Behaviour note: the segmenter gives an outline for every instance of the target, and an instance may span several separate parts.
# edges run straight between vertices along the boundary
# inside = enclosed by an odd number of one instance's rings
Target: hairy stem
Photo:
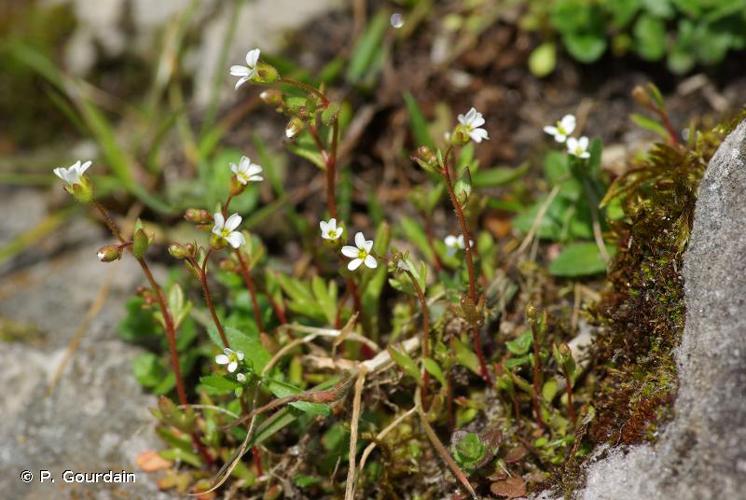
[[[240,249],[236,249],[235,252],[238,258],[240,271],[250,296],[255,320],[259,330],[263,332],[265,329],[262,319],[261,311],[258,303],[255,283],[252,278],[247,264]]]
[[[446,153],[442,168],[442,174],[453,206],[457,217],[464,240],[465,253],[469,284],[468,297],[473,306],[476,307],[478,303],[478,299],[476,283],[476,275],[473,260],[473,251],[471,239],[471,234],[461,205],[455,193],[449,167],[449,158],[453,148],[451,145]],[[477,325],[471,324],[473,345],[480,364],[480,374],[485,382],[491,383],[491,378],[487,366],[481,342],[480,332]]]
[[[204,258],[204,262],[201,268],[196,261],[192,259],[189,260],[191,264],[197,272],[202,289],[205,302],[225,348],[230,348],[230,345],[221,322],[217,314],[212,298],[207,278],[207,265],[212,249],[209,249]]]

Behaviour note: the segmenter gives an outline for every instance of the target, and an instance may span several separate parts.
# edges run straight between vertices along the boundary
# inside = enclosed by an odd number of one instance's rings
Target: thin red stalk
[[[533,353],[532,382],[532,403],[537,421],[542,429],[547,429],[541,414],[541,406],[540,399],[542,382],[541,379],[541,370],[540,347],[536,341],[534,341],[532,349]]]
[[[458,200],[453,187],[448,161],[453,147],[448,148],[442,168],[442,172],[450,198],[458,219],[462,235],[463,235],[468,276],[469,280],[469,298],[473,306],[477,307],[478,299],[476,285],[476,278],[473,261],[473,251],[471,241],[471,236],[462,207]],[[476,325],[472,325],[472,336],[474,348],[480,364],[480,372],[482,377],[487,383],[491,383],[491,377],[490,377],[482,347],[480,333],[479,329]]]
[[[405,270],[415,290],[422,312],[423,321],[422,322],[422,351],[423,359],[430,358],[430,348],[429,335],[430,327],[429,312],[425,295],[422,289],[417,282],[413,274],[409,270]],[[427,390],[429,383],[429,372],[425,369],[422,378],[421,391],[422,401],[425,411],[427,411],[428,405],[427,394]]]
[[[196,261],[192,260],[190,262],[197,271],[199,279],[203,292],[204,299],[216,327],[220,336],[221,340],[226,348],[230,348],[230,345],[222,325],[217,314],[212,298],[207,279],[207,265],[212,249],[209,249],[205,256],[203,265],[200,269]]]
[[[566,392],[568,399],[568,414],[574,428],[576,424],[577,418],[573,402],[573,390],[572,381],[569,373],[565,372],[564,373],[566,381]]]
[[[248,290],[252,305],[255,321],[260,331],[264,332],[265,328],[262,319],[261,309],[260,309],[257,298],[256,286],[251,276],[250,271],[240,249],[236,249],[235,252],[238,258],[240,271],[246,286]]]
[[[155,294],[158,305],[164,320],[164,324],[169,352],[170,363],[174,374],[177,396],[181,405],[188,407],[188,400],[181,371],[178,352],[176,345],[176,328],[162,289],[154,277],[146,261],[142,258],[135,257]],[[118,240],[124,245],[130,244],[123,237],[120,230],[107,211],[98,201],[92,202],[102,216],[107,226]],[[213,460],[195,430],[191,435],[193,443],[207,464],[212,464]]]

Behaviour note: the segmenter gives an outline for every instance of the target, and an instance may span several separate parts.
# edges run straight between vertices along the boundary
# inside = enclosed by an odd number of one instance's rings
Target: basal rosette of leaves
[[[533,52],[529,63],[533,72],[541,77],[552,72],[556,61],[556,51],[560,46],[579,62],[592,63],[610,52],[617,56],[631,53],[647,61],[664,61],[671,72],[678,74],[686,73],[698,66],[711,66],[721,63],[729,52],[746,49],[746,0],[735,0],[555,0],[550,2],[530,1],[527,13],[522,21],[524,27],[548,35],[548,39]]]

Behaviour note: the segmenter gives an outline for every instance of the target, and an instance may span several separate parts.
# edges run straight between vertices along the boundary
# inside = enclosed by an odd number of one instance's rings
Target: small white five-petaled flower
[[[88,161],[81,163],[81,161],[77,161],[76,163],[67,168],[59,167],[53,170],[54,174],[64,181],[70,187],[81,183],[81,179],[86,170],[90,167],[92,162]]]
[[[582,159],[586,159],[590,157],[590,153],[588,152],[589,140],[587,137],[583,136],[578,139],[571,137],[568,139],[566,144],[568,153],[572,155]]]
[[[244,359],[244,353],[240,351],[234,351],[229,348],[225,348],[223,354],[218,354],[215,358],[216,363],[223,365],[227,365],[228,372],[232,373],[238,368],[239,362]]]
[[[463,235],[454,236],[456,235],[448,235],[444,238],[444,242],[447,248],[448,255],[453,255],[459,250],[465,250],[465,241]],[[473,246],[473,241],[470,241],[470,246]]]
[[[334,241],[340,238],[343,234],[344,230],[343,226],[337,226],[337,222],[335,218],[332,218],[327,221],[320,221],[320,225],[321,233],[322,238],[327,240]]]
[[[245,243],[245,240],[243,234],[236,230],[242,221],[242,217],[236,213],[233,214],[225,221],[223,214],[217,211],[214,215],[214,225],[212,231],[212,233],[222,240],[226,241],[234,248],[238,248]]]
[[[257,66],[260,54],[260,49],[256,48],[247,52],[245,59],[246,59],[246,66],[240,65],[234,65],[230,67],[230,75],[240,77],[235,86],[236,90],[244,83],[254,78],[257,72]]]
[[[473,106],[465,115],[459,114],[457,118],[460,124],[464,126],[467,130],[468,134],[473,141],[480,144],[482,140],[489,140],[487,131],[481,127],[485,122],[482,114],[477,111]]]
[[[569,114],[566,115],[553,126],[545,126],[543,130],[546,133],[554,137],[555,141],[561,143],[565,142],[575,129],[576,124],[576,120],[575,116]]]
[[[236,178],[241,185],[246,185],[250,182],[260,182],[264,178],[260,175],[263,171],[262,167],[258,164],[252,163],[250,159],[243,155],[240,159],[238,164],[231,163],[230,166],[231,171],[235,174]]]
[[[355,236],[355,246],[345,245],[341,250],[342,254],[352,260],[348,263],[348,268],[350,271],[354,271],[364,263],[366,267],[373,269],[377,267],[377,261],[370,253],[373,246],[373,240],[366,240],[364,234],[361,232],[357,232]]]

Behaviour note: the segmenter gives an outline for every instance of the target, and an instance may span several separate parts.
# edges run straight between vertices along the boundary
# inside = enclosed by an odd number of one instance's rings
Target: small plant
[[[723,62],[728,52],[746,49],[746,19],[743,15],[746,5],[742,0],[717,0],[702,2],[678,0],[650,2],[638,0],[613,1],[573,0],[557,0],[552,2],[530,1],[528,12],[522,22],[524,27],[547,34],[556,33],[562,45],[574,59],[584,63],[594,62],[609,50],[615,55],[633,53],[647,61],[665,61],[670,71],[677,74],[687,73],[698,65],[710,66]],[[531,56],[531,70],[542,77],[554,70],[556,42],[551,39],[539,46]]]

